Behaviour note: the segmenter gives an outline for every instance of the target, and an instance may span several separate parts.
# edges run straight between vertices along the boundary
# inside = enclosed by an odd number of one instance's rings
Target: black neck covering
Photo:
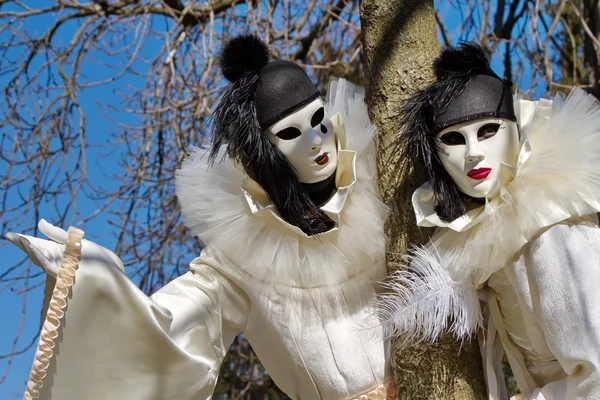
[[[335,181],[336,173],[334,172],[331,176],[322,181],[314,183],[300,183],[304,189],[309,195],[310,198],[317,207],[323,206],[332,196],[336,189]]]

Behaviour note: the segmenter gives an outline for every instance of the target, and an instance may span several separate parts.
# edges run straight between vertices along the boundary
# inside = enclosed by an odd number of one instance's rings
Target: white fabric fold
[[[167,285],[149,299],[110,260],[87,258],[84,254],[76,279],[52,360],[40,392],[40,399],[68,400],[128,399],[160,400],[169,399],[210,399],[218,376],[220,364],[233,338],[244,327],[249,311],[248,298],[216,272],[206,269],[203,274],[188,273]]]
[[[493,299],[497,308],[495,312],[490,301],[491,318],[498,327],[498,331],[520,389],[529,399],[542,400],[579,400],[600,398],[600,293],[597,288],[600,281],[600,228],[594,223],[576,219],[555,225],[530,242],[516,261],[507,267],[507,274],[511,292],[501,289],[499,279],[490,279],[490,286],[500,294]],[[516,314],[509,309],[514,301],[520,304],[521,313]]]

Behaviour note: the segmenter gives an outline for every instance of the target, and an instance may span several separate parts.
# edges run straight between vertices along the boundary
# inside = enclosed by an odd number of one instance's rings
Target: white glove
[[[38,227],[41,232],[52,240],[46,240],[27,235],[10,232],[6,234],[7,239],[20,248],[26,253],[34,264],[41,267],[51,276],[56,278],[58,273],[67,240],[67,232],[50,224],[43,219],[38,223]]]
[[[52,240],[46,240],[26,235],[9,232],[6,236],[8,240],[23,250],[30,258],[33,263],[41,267],[51,276],[57,278],[68,237],[67,232],[60,228],[52,225],[42,218],[38,224],[38,230]],[[115,266],[122,271],[124,271],[124,267],[122,262],[116,254],[109,250],[92,242],[85,240],[82,241],[82,259],[86,258],[101,262],[108,266]]]

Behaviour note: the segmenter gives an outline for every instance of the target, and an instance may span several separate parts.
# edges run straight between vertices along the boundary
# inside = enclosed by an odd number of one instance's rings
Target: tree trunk
[[[600,2],[597,0],[585,0],[583,3],[583,15],[584,21],[581,22],[587,24],[595,38],[592,38],[583,30],[584,44],[584,61],[590,71],[588,84],[590,85],[589,93],[600,99],[600,64],[596,47],[593,39],[600,39]]]
[[[360,7],[364,53],[366,98],[371,118],[378,128],[380,138],[378,157],[379,183],[383,200],[391,208],[391,215],[386,224],[386,232],[391,240],[388,250],[388,270],[392,270],[399,265],[400,256],[405,253],[409,243],[423,243],[433,231],[417,228],[411,202],[412,192],[425,180],[423,171],[402,172],[397,145],[398,128],[394,118],[399,100],[428,83],[432,77],[431,62],[439,53],[433,2],[422,0],[362,0]],[[420,345],[407,350],[399,351],[397,343],[392,342],[392,363],[399,400],[442,399],[470,400],[487,398],[480,353],[476,339],[461,345],[448,338],[434,345]]]

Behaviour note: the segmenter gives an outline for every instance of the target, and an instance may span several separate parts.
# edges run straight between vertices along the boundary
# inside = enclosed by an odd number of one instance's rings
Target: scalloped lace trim
[[[394,380],[391,380],[386,383],[380,385],[376,388],[370,391],[359,396],[351,399],[352,400],[395,400],[396,398],[395,384]]]
[[[67,298],[70,292],[81,257],[81,243],[84,233],[83,231],[74,227],[69,227],[68,234],[68,239],[57,278],[57,281],[50,300],[47,313],[41,329],[40,336],[26,388],[24,396],[24,400],[38,399],[40,395],[40,390],[47,374],[47,370],[53,355],[53,350],[55,346],[55,340],[58,336],[61,323],[67,303]]]

